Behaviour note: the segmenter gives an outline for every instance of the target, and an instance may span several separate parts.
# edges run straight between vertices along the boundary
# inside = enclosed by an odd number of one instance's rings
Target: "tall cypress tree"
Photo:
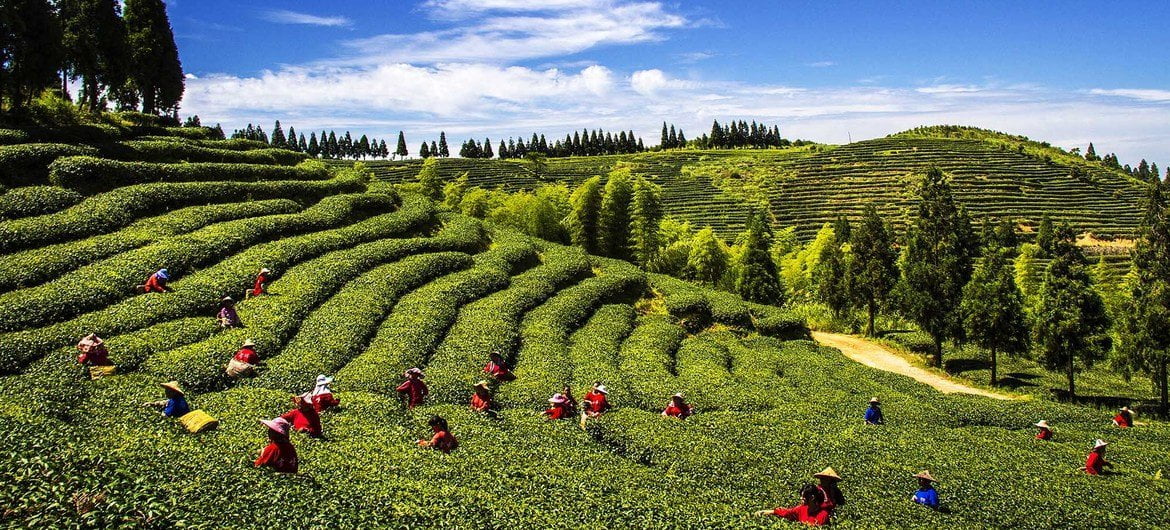
[[[662,149],[667,149],[670,147],[669,138],[669,132],[668,127],[666,122],[664,120],[661,135],[660,145]]]
[[[450,154],[449,148],[445,134],[446,133],[441,131],[440,134],[439,141],[437,146],[438,150],[438,156],[444,158],[448,158]]]
[[[176,111],[186,88],[181,64],[165,5],[162,0],[125,0],[123,9],[130,54],[130,64],[129,76],[141,99],[143,113],[153,114],[159,111]]]
[[[990,379],[992,386],[997,384],[998,353],[1017,354],[1027,351],[1029,344],[1029,331],[1024,310],[1022,294],[1016,285],[1013,270],[1008,265],[1008,250],[994,244],[988,251],[980,265],[976,268],[970,281],[963,289],[962,310],[967,336],[974,342],[990,351]]]
[[[826,305],[832,313],[834,318],[840,320],[849,309],[851,305],[849,285],[847,279],[847,259],[842,247],[844,240],[837,235],[843,232],[847,234],[848,230],[843,231],[834,227],[832,238],[823,245],[820,250],[817,263],[812,272],[812,278],[816,291],[817,299]]]
[[[1170,212],[1162,185],[1152,185],[1146,200],[1146,209],[1135,246],[1132,271],[1125,284],[1128,295],[1119,314],[1118,331],[1118,363],[1127,377],[1134,371],[1143,371],[1151,377],[1158,392],[1162,414],[1170,413],[1170,391],[1167,374],[1170,363],[1170,328],[1166,324],[1170,319]]]
[[[877,312],[886,302],[898,279],[897,258],[890,231],[872,204],[867,204],[864,210],[863,216],[856,230],[852,231],[850,242],[853,259],[848,262],[847,269],[849,291],[856,304],[864,306],[867,311],[867,323],[865,332],[867,336],[876,336],[875,321]]]
[[[663,214],[661,200],[661,190],[657,185],[644,178],[638,178],[634,185],[634,192],[631,207],[631,238],[632,256],[637,263],[643,267],[648,267],[657,257],[661,241],[659,235],[660,226]]]
[[[605,187],[605,191],[601,206],[599,218],[599,250],[606,256],[622,259],[629,257],[630,227],[630,219],[629,206],[633,193],[630,171],[626,168],[620,168],[609,173]]]
[[[404,158],[409,155],[403,131],[400,131],[398,136],[397,147],[395,153],[398,156]]]
[[[57,72],[63,66],[64,52],[61,45],[62,33],[60,25],[54,14],[52,5],[46,0],[10,0],[0,4],[0,106],[5,97],[15,109],[26,105],[43,90],[54,86],[57,81]]]
[[[572,210],[563,222],[573,244],[582,248],[591,254],[599,254],[599,217],[602,207],[603,197],[601,177],[595,176],[582,183],[572,194],[570,200]]]
[[[274,147],[285,147],[286,143],[286,137],[282,127],[280,121],[276,119],[271,138],[271,145]]]
[[[62,42],[66,53],[66,68],[68,79],[82,79],[82,91],[81,100],[90,111],[99,111],[102,107],[100,102],[104,88],[117,89],[123,87],[127,78],[128,62],[125,27],[117,0],[59,0],[58,5],[64,33]]]
[[[494,158],[494,154],[492,150],[491,142],[490,138],[486,138],[482,148],[482,152],[481,154],[482,158],[489,159]]]
[[[771,215],[765,203],[755,207],[749,217],[748,226],[741,239],[741,253],[736,268],[735,288],[737,293],[746,300],[764,304],[781,305],[784,301],[784,292],[775,263],[771,255],[771,246],[773,239],[773,231],[771,225]]]
[[[320,153],[320,147],[318,143],[317,137],[315,132],[312,132],[309,140],[307,150],[308,154],[314,158],[318,157]]]
[[[427,159],[432,156],[427,142],[423,141],[420,146],[418,153],[420,158]]]
[[[924,175],[916,191],[919,197],[914,225],[910,229],[902,261],[902,278],[898,290],[902,311],[931,336],[935,346],[935,364],[940,367],[943,355],[942,346],[945,340],[962,337],[962,325],[959,309],[963,288],[970,279],[978,246],[977,238],[963,209],[954,201],[949,182],[938,168],[931,168]]]

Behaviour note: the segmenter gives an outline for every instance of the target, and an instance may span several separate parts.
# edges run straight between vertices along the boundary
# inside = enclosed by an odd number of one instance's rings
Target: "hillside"
[[[1170,524],[1165,510],[1138,510],[1122,522],[1101,506],[1163,506],[1170,497],[1166,448],[1170,428],[1159,422],[1130,431],[1113,431],[1100,411],[1041,401],[1002,403],[971,396],[942,395],[911,380],[865,367],[806,340],[804,323],[783,311],[538,240],[438,210],[433,203],[351,170],[328,174],[310,164],[295,166],[181,163],[194,147],[252,154],[247,145],[170,138],[153,147],[150,163],[74,157],[39,169],[54,186],[14,187],[0,198],[32,207],[6,209],[0,282],[0,478],[4,525],[200,527],[420,526],[501,527],[773,527],[775,522],[750,518],[751,511],[796,502],[796,489],[827,464],[841,472],[849,503],[834,516],[843,527],[1046,526],[1075,522],[1086,526],[1152,528]],[[342,409],[325,415],[325,440],[294,435],[302,472],[287,478],[251,468],[265,435],[257,420],[287,411],[290,393],[307,390],[318,373],[334,373]],[[567,384],[580,396],[593,381],[605,381],[616,410],[580,429],[575,421],[549,422],[538,416],[548,396]],[[159,381],[179,380],[193,404],[220,419],[220,429],[193,436],[140,403],[161,397]],[[498,387],[499,419],[473,413],[465,405],[488,352],[498,349],[515,364],[518,380]],[[120,374],[89,382],[75,363],[75,341],[90,331],[104,336]],[[212,317],[221,295],[241,297],[260,266],[276,271],[268,293],[237,304],[246,329],[220,330]],[[908,504],[912,474],[923,467],[941,479],[945,511],[934,513]],[[226,378],[222,367],[245,339],[254,339],[265,362],[259,378],[239,382]],[[416,448],[431,414],[447,416],[462,445],[449,456]],[[432,392],[427,404],[411,412],[393,395],[403,370],[423,366]],[[1076,471],[1094,437],[1109,438],[1117,475],[1089,478]],[[132,287],[163,266],[174,275],[173,293],[136,295]],[[660,417],[666,397],[681,390],[699,413],[685,422]],[[859,421],[866,399],[881,395],[890,424],[868,428]],[[1028,426],[1041,417],[1058,426],[1056,443],[1034,443]],[[737,154],[678,154],[653,156],[664,165]],[[444,166],[477,169],[493,165],[453,160]]]
[[[976,218],[1010,216],[1026,228],[1034,227],[1044,214],[1072,224],[1077,231],[1124,238],[1137,226],[1142,185],[1131,177],[1038,143],[979,129],[955,138],[947,128],[926,128],[847,145],[758,151],[703,151],[687,150],[600,157],[550,159],[543,179],[575,183],[594,175],[603,175],[621,161],[632,165],[635,174],[651,177],[662,186],[667,212],[699,226],[712,226],[724,237],[734,236],[743,226],[745,196],[766,197],[780,227],[795,227],[798,235],[807,241],[824,224],[842,214],[858,218],[865,203],[872,201],[896,224],[902,225],[915,175],[933,164],[952,176],[956,196]],[[523,162],[517,161],[444,159],[439,169],[447,180],[466,172],[472,185],[510,190],[534,187],[540,183]],[[420,161],[371,163],[378,177],[394,182],[412,179],[417,173]],[[745,191],[744,183],[759,190]]]

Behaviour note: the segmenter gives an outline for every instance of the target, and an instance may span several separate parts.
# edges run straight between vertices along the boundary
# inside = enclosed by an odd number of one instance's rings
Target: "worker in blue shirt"
[[[929,471],[925,470],[913,476],[919,480],[919,488],[912,497],[913,502],[935,509],[939,508],[939,499],[938,494],[934,486],[938,481],[932,477]]]
[[[865,413],[865,423],[871,425],[884,425],[884,417],[880,407],[880,401],[877,397],[873,397],[869,402],[869,407]]]
[[[177,381],[170,381],[172,382],[160,383],[166,395],[166,399],[154,402],[144,403],[144,406],[148,406],[162,409],[162,414],[168,417],[177,418],[185,415],[189,413],[190,409],[185,397],[184,393],[179,386]]]

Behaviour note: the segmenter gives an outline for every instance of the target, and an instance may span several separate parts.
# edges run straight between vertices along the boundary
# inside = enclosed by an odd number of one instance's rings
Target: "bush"
[[[75,189],[83,193],[92,194],[134,184],[157,182],[240,181],[320,180],[329,179],[329,171],[319,168],[311,169],[245,164],[200,163],[178,164],[161,164],[142,162],[124,162],[88,157],[69,157],[59,159],[51,164],[49,180],[54,185]]]
[[[666,399],[678,391],[676,380],[676,353],[686,333],[683,328],[675,324],[671,318],[663,315],[649,315],[640,317],[635,328],[622,345],[620,353],[620,367],[629,396],[627,406],[650,410],[665,408]]]
[[[6,146],[10,145],[26,143],[30,141],[29,134],[21,130],[13,129],[0,129],[0,145]]]
[[[224,138],[214,128],[204,127],[168,127],[164,129],[168,135],[178,137],[194,140],[221,140]]]
[[[0,194],[0,221],[47,214],[68,208],[83,200],[83,196],[73,191],[62,188],[49,186],[29,186],[10,190]]]
[[[599,381],[607,385],[608,401],[612,406],[623,406],[627,404],[629,393],[619,367],[619,355],[622,343],[633,329],[636,315],[632,306],[617,304],[600,307],[584,326],[570,337],[569,359],[573,364],[572,385],[576,398],[581,399],[595,381]]]
[[[88,198],[75,206],[52,214],[0,222],[0,254],[106,233],[125,226],[142,217],[164,213],[172,209],[193,205],[235,202],[243,200],[260,200],[274,198],[288,198],[304,203],[313,203],[329,195],[362,191],[366,188],[360,181],[342,176],[326,181],[292,181],[257,183],[234,182],[192,183],[160,183],[129,186]]]
[[[222,149],[178,142],[133,140],[112,145],[102,149],[105,155],[119,160],[158,163],[169,163],[186,162],[281,165],[288,166],[295,165],[308,157],[308,155],[284,149],[267,148],[246,150]],[[202,143],[216,143],[210,141]]]
[[[60,157],[79,156],[95,156],[99,153],[95,148],[76,145],[48,143],[30,143],[0,147],[0,184],[12,187],[38,185],[46,184],[49,177],[49,165]]]
[[[202,140],[194,140],[173,136],[142,136],[135,139],[140,141],[159,142],[165,142],[169,143],[195,146],[214,149],[220,149],[238,151],[245,151],[269,149],[271,145],[259,141],[243,139],[224,139]]]

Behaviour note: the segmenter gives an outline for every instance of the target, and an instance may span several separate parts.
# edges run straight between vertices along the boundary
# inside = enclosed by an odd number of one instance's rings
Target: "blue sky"
[[[692,137],[708,128],[712,118],[755,119],[779,124],[784,135],[834,143],[876,137],[923,124],[967,124],[1022,134],[1072,148],[1094,140],[1099,151],[1117,151],[1125,163],[1145,158],[1170,166],[1170,32],[1165,28],[1170,2],[966,2],[821,1],[471,0],[260,1],[170,0],[170,14],[189,81],[183,110],[231,129],[252,121],[268,126],[277,118],[302,130],[346,129],[388,136],[404,129],[412,147],[444,130],[455,139],[530,135],[533,130],[555,136],[580,128],[634,129],[652,144],[663,120],[678,124]]]

